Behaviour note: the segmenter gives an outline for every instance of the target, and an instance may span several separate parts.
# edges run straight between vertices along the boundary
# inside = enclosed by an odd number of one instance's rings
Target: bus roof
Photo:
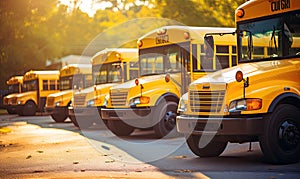
[[[42,77],[49,77],[53,76],[55,79],[59,77],[59,71],[57,70],[49,70],[43,71],[35,70],[31,70],[27,72],[26,72],[23,77],[23,81],[28,80],[37,79],[35,78]]]
[[[184,26],[165,26],[154,30],[148,33],[141,37],[138,41],[138,45],[140,49],[158,46],[162,46],[171,44],[184,42],[191,41],[191,42],[196,41],[203,41],[205,34],[210,33],[226,33],[235,32],[235,28],[215,27],[204,27]]]
[[[90,64],[71,64],[64,66],[60,71],[60,76],[68,76],[76,74],[91,74],[92,72],[92,65]]]
[[[115,62],[128,61],[135,59],[137,60],[138,54],[138,49],[134,48],[107,48],[103,50],[98,52],[92,57],[91,61],[92,65],[98,64],[102,64]]]
[[[23,76],[14,76],[12,77],[8,80],[6,81],[7,85],[9,85],[18,84],[23,82]]]
[[[235,13],[236,15],[236,20],[237,22],[256,18],[274,15],[279,14],[290,11],[299,10],[300,8],[300,1],[298,0],[284,0],[286,1],[278,0],[250,0],[237,8]],[[243,15],[239,17],[238,14],[243,14]]]

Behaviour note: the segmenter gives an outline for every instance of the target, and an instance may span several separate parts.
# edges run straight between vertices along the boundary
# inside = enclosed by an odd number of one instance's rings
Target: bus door
[[[188,91],[188,87],[191,82],[190,65],[190,50],[189,43],[183,43],[185,44],[181,45],[180,52],[181,72],[181,83],[182,85],[181,90],[181,94],[183,94],[187,92]]]

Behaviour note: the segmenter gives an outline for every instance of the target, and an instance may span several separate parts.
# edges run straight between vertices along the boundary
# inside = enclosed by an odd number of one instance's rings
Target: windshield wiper
[[[249,32],[248,44],[248,48],[246,53],[247,53],[249,59],[251,60],[252,59],[253,45],[253,39],[252,32],[251,31],[247,31]]]
[[[275,52],[273,55],[273,57],[278,55],[278,51],[276,39],[275,34],[276,31],[275,26],[274,27],[271,38],[271,43],[273,39],[274,42]],[[272,47],[271,44],[270,46]]]

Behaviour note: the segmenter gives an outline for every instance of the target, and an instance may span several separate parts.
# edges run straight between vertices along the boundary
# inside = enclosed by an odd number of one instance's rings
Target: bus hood
[[[283,74],[288,73],[294,71],[292,70],[300,71],[300,59],[295,60],[289,59],[286,60],[276,60],[259,62],[251,63],[246,63],[240,64],[234,67],[221,70],[207,75],[192,82],[191,85],[197,84],[210,83],[227,83],[227,84],[232,82],[235,81],[235,76],[237,71],[242,71],[244,75],[244,78],[249,77],[249,78],[254,77],[255,75],[255,80],[265,80],[263,81],[269,80],[268,77],[274,78],[272,76],[277,75],[280,79],[280,74]],[[250,83],[253,82],[253,78],[252,80],[250,79]],[[257,75],[260,74],[263,73],[266,75]]]
[[[9,99],[17,96],[19,93],[14,93],[4,96],[5,99]]]
[[[160,84],[156,82],[160,80],[165,81],[165,78],[166,74],[161,74],[163,75],[156,75],[146,76],[138,78],[139,84],[144,85],[148,85],[152,83],[153,82],[160,85]],[[124,89],[122,90],[133,88],[137,86],[135,83],[135,80],[131,80],[129,81],[128,81],[124,83],[117,85],[111,88],[111,90],[118,89]],[[171,77],[175,75],[173,74],[171,74]]]
[[[90,93],[94,91],[94,86],[92,86],[79,90],[78,89],[74,90],[74,94],[76,95],[77,94],[83,94]]]
[[[67,95],[73,92],[73,90],[63,90],[65,91],[56,92],[58,93],[49,94],[48,97],[54,97],[54,98]]]
[[[113,86],[120,84],[118,83],[109,83],[105,84],[102,84],[96,85],[96,89],[97,91],[100,90],[112,87]]]
[[[23,98],[29,96],[35,95],[36,93],[36,91],[30,91],[28,92],[20,93],[15,96],[18,98]]]
[[[117,83],[109,83],[105,84],[100,84],[92,86],[79,90],[74,90],[76,96],[76,94],[86,94],[93,93],[95,89],[95,87],[97,91],[103,89],[108,88],[112,86],[119,84]]]

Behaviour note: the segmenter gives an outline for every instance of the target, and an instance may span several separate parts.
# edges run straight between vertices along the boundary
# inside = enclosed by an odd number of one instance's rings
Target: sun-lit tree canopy
[[[138,18],[151,17],[164,18],[174,20],[186,25],[197,26],[219,26],[234,27],[234,11],[236,7],[247,0],[212,0],[208,1],[204,0],[0,0],[0,89],[6,89],[5,81],[11,76],[16,75],[22,75],[27,71],[31,69],[44,69],[46,61],[58,59],[64,56],[72,54],[79,55],[83,53],[87,45],[100,33],[121,23]],[[126,47],[130,46],[135,47],[136,38],[150,30],[165,24],[152,22],[143,24],[143,21],[138,21],[138,23],[128,29],[118,29],[118,33],[114,34],[114,38],[122,40],[124,36],[132,38],[132,41],[126,43]],[[92,55],[96,51],[101,50],[105,45],[100,45],[95,43],[94,50],[86,51],[87,55]],[[108,35],[104,40],[110,40]],[[136,33],[126,34],[129,31]],[[114,42],[109,45],[113,46]]]

